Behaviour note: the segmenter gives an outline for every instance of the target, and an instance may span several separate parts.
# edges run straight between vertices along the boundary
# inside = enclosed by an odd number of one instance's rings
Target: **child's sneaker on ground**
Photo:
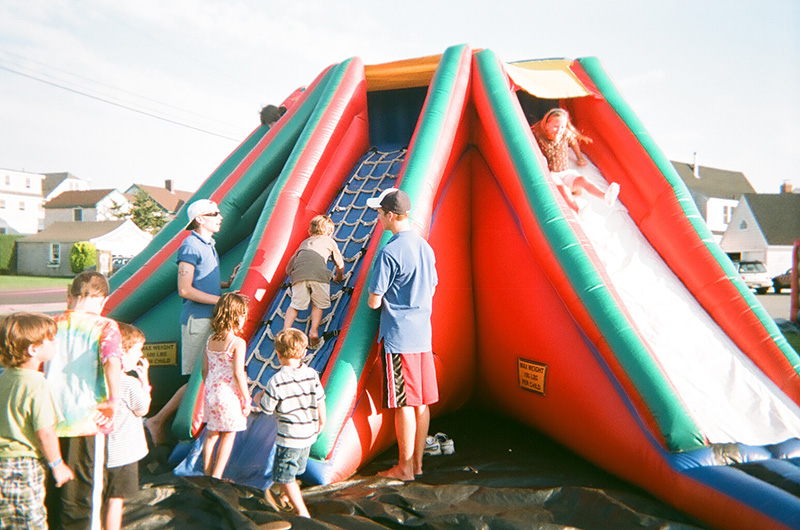
[[[426,436],[426,445],[424,451],[424,455],[429,456],[437,456],[442,454],[440,443],[436,436]]]
[[[435,438],[439,444],[440,450],[440,454],[445,455],[451,455],[455,453],[454,445],[454,441],[450,437],[443,433],[436,433]]]

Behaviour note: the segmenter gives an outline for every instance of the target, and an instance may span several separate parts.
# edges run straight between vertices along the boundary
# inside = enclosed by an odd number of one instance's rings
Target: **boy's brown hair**
[[[89,271],[84,271],[76,276],[72,283],[69,291],[69,295],[74,298],[83,297],[108,297],[110,290],[109,283],[105,276],[97,272]]]
[[[317,215],[310,221],[309,228],[309,235],[328,235],[333,233],[335,226],[331,219],[328,215]]]
[[[276,352],[280,358],[288,359],[293,358],[300,358],[304,357],[308,346],[308,339],[303,332],[295,328],[289,328],[279,332],[275,337],[274,343]]]
[[[142,331],[130,324],[121,322],[118,322],[118,325],[121,337],[121,343],[122,349],[126,352],[131,348],[138,343],[144,343],[146,339]]]
[[[0,319],[0,361],[6,368],[13,368],[19,366],[31,358],[28,352],[29,346],[42,344],[45,340],[54,340],[57,326],[54,320],[47,315],[35,313],[15,313]]]

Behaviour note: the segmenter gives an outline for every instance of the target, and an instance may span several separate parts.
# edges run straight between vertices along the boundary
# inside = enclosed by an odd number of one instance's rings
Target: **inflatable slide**
[[[288,305],[285,267],[315,214],[329,213],[338,227],[334,235],[346,259],[345,282],[332,285],[333,305],[323,316],[323,342],[306,359],[321,375],[327,396],[328,423],[315,445],[304,481],[322,483],[341,481],[394,441],[392,417],[380,407],[380,371],[377,364],[377,313],[366,306],[366,288],[375,251],[388,240],[364,202],[389,186],[398,186],[411,196],[413,228],[426,237],[436,253],[440,282],[434,298],[434,341],[441,399],[433,414],[456,409],[472,399],[543,432],[580,455],[717,528],[800,528],[800,471],[794,462],[800,455],[800,360],[709,234],[681,180],[624,101],[597,59],[527,61],[505,65],[490,51],[454,45],[442,55],[370,67],[353,58],[324,71],[270,131],[256,130],[203,185],[195,197],[218,200],[225,219],[217,240],[224,275],[242,262],[234,287],[249,295],[247,374],[254,394],[279,367],[271,345]],[[139,325],[153,343],[176,341],[179,316],[174,257],[188,220],[182,212],[143,253],[115,276],[109,315]],[[558,192],[529,127],[556,105],[568,109],[577,128],[594,141],[583,148],[591,164],[577,169],[601,187],[615,181],[622,188],[614,206],[587,195],[587,208],[577,216]],[[268,487],[276,425],[270,416],[253,413],[237,438],[226,478],[261,488]],[[176,472],[198,474],[201,433]],[[175,423],[189,436],[197,400],[196,391]],[[294,326],[308,325],[303,312]]]

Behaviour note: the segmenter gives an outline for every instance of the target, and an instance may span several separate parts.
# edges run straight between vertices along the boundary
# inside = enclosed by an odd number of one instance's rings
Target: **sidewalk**
[[[36,312],[50,314],[58,314],[66,310],[66,302],[49,302],[51,303],[19,304],[0,305],[0,316],[2,316],[17,312]]]

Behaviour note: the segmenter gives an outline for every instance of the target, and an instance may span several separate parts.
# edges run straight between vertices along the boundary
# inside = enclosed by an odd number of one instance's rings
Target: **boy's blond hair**
[[[0,319],[0,361],[6,368],[13,368],[21,365],[30,358],[28,351],[29,346],[42,344],[46,340],[54,340],[57,329],[55,321],[47,315],[36,313],[15,313]]]
[[[331,219],[328,215],[317,215],[310,221],[309,228],[309,235],[329,235],[333,233],[335,227]]]
[[[118,322],[118,325],[121,337],[121,343],[122,349],[126,352],[138,343],[145,343],[146,339],[142,331],[130,324],[121,322]]]
[[[108,297],[110,290],[109,283],[105,276],[97,272],[89,271],[84,271],[76,276],[72,283],[69,291],[69,295],[74,298],[85,297]]]
[[[308,346],[308,338],[303,332],[295,328],[289,328],[279,332],[275,337],[274,344],[279,357],[284,359],[299,358],[304,357]]]

